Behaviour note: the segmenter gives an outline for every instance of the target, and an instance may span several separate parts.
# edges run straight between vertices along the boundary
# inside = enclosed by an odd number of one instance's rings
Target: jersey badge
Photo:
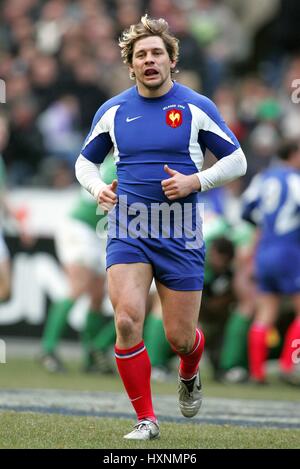
[[[175,128],[179,127],[182,123],[182,111],[177,109],[173,109],[166,112],[166,122],[170,127]]]

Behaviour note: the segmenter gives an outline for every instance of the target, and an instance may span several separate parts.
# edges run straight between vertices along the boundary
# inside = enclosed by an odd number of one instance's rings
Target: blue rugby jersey
[[[206,147],[219,159],[231,154],[240,146],[234,135],[227,126],[212,101],[188,88],[176,82],[169,92],[159,98],[146,98],[139,95],[136,86],[129,89],[109,100],[99,108],[94,118],[90,132],[85,141],[81,153],[85,158],[97,164],[101,163],[112,147],[117,167],[118,183],[118,195],[126,195],[128,203],[141,202],[148,205],[152,202],[163,202],[172,203],[165,196],[162,190],[161,181],[169,177],[164,170],[164,164],[186,175],[192,174],[201,170]],[[196,202],[198,194],[194,193],[176,202]]]
[[[261,227],[261,232],[260,245],[286,245],[295,244],[300,246],[300,172],[288,166],[282,165],[282,166],[271,168],[255,177],[244,194],[243,199],[243,211],[242,215],[244,219],[255,222]]]

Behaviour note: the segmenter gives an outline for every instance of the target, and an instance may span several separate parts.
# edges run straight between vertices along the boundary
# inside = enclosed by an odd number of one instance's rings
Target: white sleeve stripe
[[[217,162],[211,167],[207,169],[202,172],[197,173],[201,186],[201,191],[205,191],[225,184],[244,175],[247,169],[247,163],[246,158],[241,148],[239,148],[231,154],[223,158]]]
[[[202,150],[200,145],[198,141],[199,128],[201,128],[202,123],[201,121],[202,117],[196,111],[200,109],[198,107],[189,104],[190,109],[192,116],[191,129],[189,145],[189,154],[199,172],[203,165],[203,159],[204,159]]]
[[[193,116],[197,115],[199,124],[199,131],[201,130],[208,131],[214,133],[230,143],[235,146],[237,146],[236,145],[228,135],[217,125],[215,121],[210,118],[208,114],[206,114],[203,110],[192,104],[189,104],[189,106]]]
[[[75,173],[78,180],[81,185],[97,200],[99,194],[102,188],[106,186],[106,185],[101,178],[100,173],[100,166],[88,160],[81,154],[80,154],[75,164]]]

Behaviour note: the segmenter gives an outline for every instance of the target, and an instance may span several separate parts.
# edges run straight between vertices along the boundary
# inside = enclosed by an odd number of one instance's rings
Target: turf
[[[80,372],[78,363],[73,362],[67,363],[69,372],[64,374],[50,374],[43,370],[36,361],[27,359],[9,359],[7,364],[0,364],[0,389],[37,388],[96,391],[123,391],[123,385],[117,375],[84,374]],[[300,397],[299,388],[294,388],[282,383],[275,377],[271,377],[271,384],[267,386],[243,385],[224,385],[215,382],[210,378],[209,373],[204,371],[202,378],[206,397],[214,397],[248,399],[256,399],[300,401]],[[176,375],[170,382],[160,383],[152,383],[153,394],[176,394]]]
[[[162,436],[160,440],[143,443],[131,442],[123,439],[123,435],[131,430],[134,421],[91,417],[67,416],[51,414],[6,411],[0,413],[0,448],[109,448],[114,449],[137,448],[161,449],[242,448],[300,448],[300,430],[289,430],[266,428],[254,428],[226,425],[214,425],[175,423],[161,423]],[[15,389],[28,388],[97,391],[124,391],[119,376],[88,375],[81,373],[77,362],[68,363],[69,372],[65,374],[53,375],[43,370],[35,360],[23,359],[9,359],[7,364],[0,365],[0,389]],[[300,401],[299,389],[295,389],[281,383],[274,377],[269,387],[259,387],[244,385],[221,385],[212,381],[208,373],[204,369],[203,377],[205,397],[217,397],[247,399],[266,399],[292,401]],[[152,384],[154,395],[167,394],[176,395],[176,377],[169,382]]]
[[[0,448],[30,448],[34,449],[43,448],[56,449],[73,448],[83,449],[94,448],[105,449],[109,448],[114,449],[140,448],[155,449],[217,449],[268,448],[272,449],[288,448],[295,449],[300,447],[300,430],[290,430],[255,429],[227,426],[163,423],[161,427],[161,439],[147,442],[135,442],[124,440],[123,435],[131,430],[133,421],[118,419],[110,419],[83,417],[72,417],[26,413],[5,412],[1,414],[0,439]]]

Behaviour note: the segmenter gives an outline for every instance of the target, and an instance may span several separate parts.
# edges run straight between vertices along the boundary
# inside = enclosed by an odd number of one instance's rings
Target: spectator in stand
[[[9,183],[19,185],[34,183],[34,178],[43,159],[45,153],[42,136],[37,127],[35,122],[37,111],[36,103],[33,100],[24,98],[12,104],[11,109],[11,118],[10,137],[6,148],[2,154],[9,170]]]

